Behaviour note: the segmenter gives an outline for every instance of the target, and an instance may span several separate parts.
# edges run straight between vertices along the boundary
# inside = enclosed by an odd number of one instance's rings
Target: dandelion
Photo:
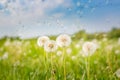
[[[75,48],[79,49],[81,47],[79,46],[81,45],[77,44],[76,43]]]
[[[115,73],[118,78],[120,78],[120,69],[118,69]]]
[[[111,51],[113,49],[113,45],[108,45],[105,47],[106,51],[109,50]]]
[[[49,42],[48,40],[44,46],[45,51],[48,52],[55,52],[56,51],[58,47],[55,41],[51,40]]]
[[[68,47],[71,43],[71,37],[69,35],[63,34],[59,36],[58,36],[56,40],[58,46],[63,47]]]
[[[51,40],[49,40],[49,42],[48,40],[44,46],[45,51],[50,53],[51,52],[54,52],[56,51],[58,47],[55,41]],[[51,77],[54,78],[53,69],[54,71],[53,67],[53,63],[52,60],[53,62],[53,57],[52,53],[51,54]]]
[[[82,49],[83,51],[83,55],[86,56],[91,56],[96,50],[97,49],[96,44],[95,44],[92,42],[85,42],[83,45]]]
[[[76,56],[72,56],[71,59],[74,60],[76,59]]]
[[[57,51],[57,56],[61,56],[62,55],[62,51]]]
[[[9,53],[5,52],[1,59],[3,59],[4,60],[8,58],[8,54]]]
[[[72,50],[71,48],[67,48],[66,52],[67,54],[71,54]]]
[[[105,42],[108,40],[106,37],[105,38],[104,37],[102,41]]]
[[[83,55],[88,57],[86,59],[85,57],[86,65],[87,76],[88,80],[89,80],[90,74],[90,57],[96,50],[97,49],[95,44],[92,42],[85,42],[83,45],[82,49],[84,54]]]
[[[39,37],[37,41],[38,46],[43,47],[48,40],[49,42],[49,37],[45,36],[41,36],[43,37]]]
[[[120,44],[120,37],[118,40],[118,44]]]
[[[10,44],[10,40],[8,38],[4,44],[4,46],[9,46]]]
[[[15,66],[19,66],[20,65],[20,61],[16,61],[13,65]]]
[[[120,50],[116,50],[115,53],[116,54],[120,54]]]
[[[62,47],[63,49],[63,57],[62,55],[63,59],[63,62],[64,66],[63,64],[64,74],[64,80],[66,80],[66,69],[64,68],[66,68],[65,64],[66,66],[65,59],[66,57],[65,52],[65,48],[69,46],[71,44],[71,40],[72,41],[70,36],[65,34],[61,34],[63,35],[58,36],[56,40],[58,46]]]

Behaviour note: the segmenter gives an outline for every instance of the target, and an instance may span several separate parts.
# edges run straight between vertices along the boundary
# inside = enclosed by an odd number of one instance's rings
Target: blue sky
[[[84,29],[88,32],[93,32],[108,31],[112,29],[113,27],[117,27],[120,28],[120,0],[0,0],[0,37],[9,36],[18,36],[22,38],[27,38],[36,37],[42,35],[54,35],[62,33],[72,34],[77,31]]]

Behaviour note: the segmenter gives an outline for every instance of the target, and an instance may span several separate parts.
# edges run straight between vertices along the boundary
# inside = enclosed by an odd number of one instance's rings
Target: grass
[[[86,68],[86,64],[85,59],[80,53],[82,53],[82,41],[73,41],[71,45],[68,47],[73,51],[71,52],[66,52],[67,48],[65,50],[65,63],[63,63],[62,55],[56,55],[57,51],[54,53],[52,53],[52,64],[51,61],[51,53],[48,53],[44,52],[43,48],[38,47],[36,41],[36,39],[28,40],[20,40],[14,39],[16,40],[10,40],[9,38],[5,40],[0,39],[0,80],[64,80],[64,66],[66,67],[65,69],[66,79],[69,80],[88,80]],[[119,80],[119,79],[115,74],[116,70],[120,68],[120,44],[119,45],[117,39],[112,39],[110,40],[105,41],[101,40],[97,40],[100,46],[94,54],[90,57],[89,66],[90,67],[89,72],[89,80]],[[61,47],[60,49],[59,47],[59,51],[62,51]],[[46,60],[45,58],[45,53],[47,56]],[[76,46],[77,44],[81,46],[77,47]],[[118,49],[119,52],[117,53],[116,53]]]

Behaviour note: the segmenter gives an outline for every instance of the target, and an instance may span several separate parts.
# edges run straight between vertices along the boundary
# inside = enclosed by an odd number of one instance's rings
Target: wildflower
[[[105,42],[109,39],[105,38],[102,38],[104,39],[101,41]]]
[[[118,44],[120,44],[120,37],[118,40]]]
[[[120,69],[118,69],[115,73],[118,78],[120,78]]]
[[[120,54],[120,50],[116,50],[115,53],[116,54]]]
[[[55,41],[51,40],[49,42],[48,40],[44,46],[45,51],[48,52],[55,52],[56,51],[58,47]]]
[[[72,56],[71,59],[74,60],[76,59],[76,56]]]
[[[69,35],[63,34],[59,36],[58,36],[56,40],[58,46],[63,47],[68,47],[71,43],[71,37]]]
[[[62,55],[62,51],[57,51],[57,56],[61,56]]]
[[[41,36],[43,37],[39,37],[37,41],[38,46],[43,47],[48,40],[49,42],[49,37],[45,36]]]
[[[77,44],[76,43],[75,48],[79,49],[77,48],[80,48],[80,46],[81,45]]]
[[[3,61],[4,60],[8,58],[8,53],[6,51],[2,57]]]
[[[66,52],[67,54],[71,54],[72,50],[71,48],[67,48]]]
[[[90,56],[95,52],[97,48],[95,44],[92,42],[85,42],[83,45],[82,49],[84,54],[82,55],[86,56]]]

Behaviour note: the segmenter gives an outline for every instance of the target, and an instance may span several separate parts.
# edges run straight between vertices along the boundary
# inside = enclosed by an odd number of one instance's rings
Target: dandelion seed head
[[[10,40],[7,40],[4,44],[4,46],[9,46],[10,44]]]
[[[67,54],[71,54],[72,53],[72,49],[71,48],[67,48],[66,51]]]
[[[48,40],[49,42],[49,37],[45,36],[41,36],[43,37],[39,37],[37,41],[38,46],[43,47]]]
[[[120,50],[115,50],[115,54],[120,54]]]
[[[58,47],[55,41],[51,40],[50,40],[46,42],[44,46],[45,51],[48,52],[55,52],[56,51]]]
[[[58,36],[56,40],[58,46],[63,47],[68,47],[71,43],[71,37],[69,35],[63,34],[59,36]]]
[[[74,60],[76,59],[76,56],[72,56],[71,59]]]
[[[77,48],[80,48],[80,46],[81,45],[77,44],[76,43],[75,48],[79,49]]]
[[[120,78],[120,69],[118,69],[115,73],[118,78]]]
[[[5,52],[1,59],[5,60],[6,59],[8,58],[8,52]]]
[[[82,49],[83,51],[83,55],[86,56],[90,56],[95,52],[97,48],[95,44],[92,42],[85,42],[83,45]]]
[[[61,56],[62,55],[62,51],[57,51],[57,56]]]
[[[106,42],[108,40],[105,36],[103,39],[103,42]]]

